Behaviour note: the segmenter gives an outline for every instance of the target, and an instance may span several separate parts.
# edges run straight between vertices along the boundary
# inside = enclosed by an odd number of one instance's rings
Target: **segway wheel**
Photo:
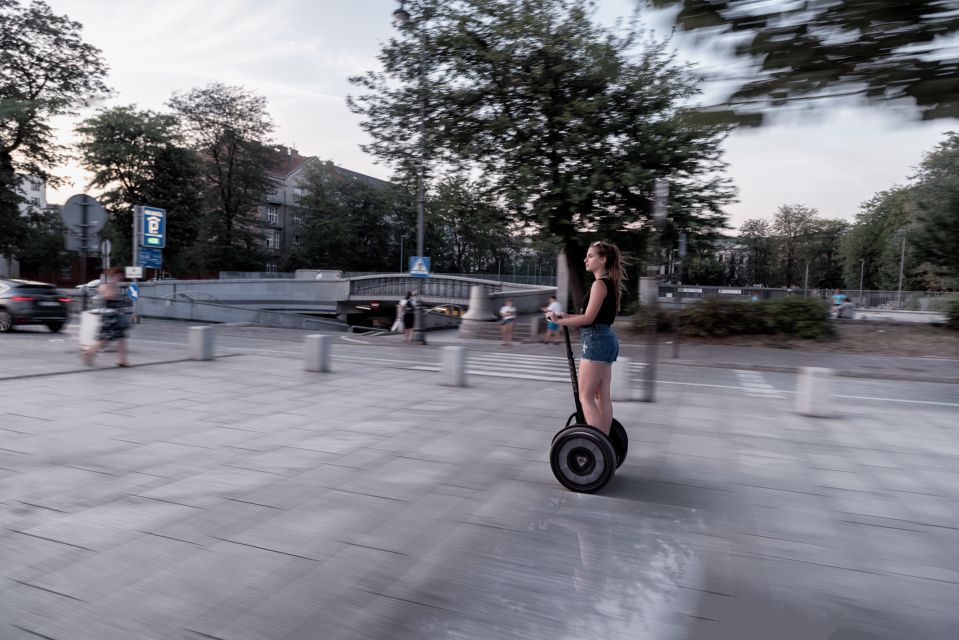
[[[617,457],[612,445],[607,437],[601,432],[587,425],[573,425],[560,432],[555,438],[550,450],[550,465],[554,475],[561,484],[572,491],[586,493],[593,492],[603,487],[612,476],[615,469]]]
[[[628,436],[622,424],[614,418],[612,421],[609,439],[615,451],[617,459],[616,469],[622,465],[626,458],[628,450]]]
[[[628,450],[628,437],[625,429],[619,421],[614,418],[611,425],[611,429],[609,439],[613,447],[617,460],[616,469],[622,465],[626,458]],[[551,444],[554,443],[561,433],[572,424],[575,423],[576,414],[575,413],[570,416],[565,427],[556,433],[553,437]]]

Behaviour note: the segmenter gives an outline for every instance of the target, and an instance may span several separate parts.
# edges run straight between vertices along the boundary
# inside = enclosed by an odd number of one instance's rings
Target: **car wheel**
[[[4,310],[0,310],[0,332],[8,332],[12,330],[13,325],[13,321],[12,317],[8,312]]]
[[[65,323],[62,322],[51,322],[46,325],[51,332],[55,333],[60,332]]]

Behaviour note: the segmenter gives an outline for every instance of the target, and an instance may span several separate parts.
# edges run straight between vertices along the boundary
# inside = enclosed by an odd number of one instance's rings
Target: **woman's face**
[[[584,262],[586,271],[593,273],[599,272],[605,270],[605,257],[601,257],[597,248],[591,246],[588,250]]]

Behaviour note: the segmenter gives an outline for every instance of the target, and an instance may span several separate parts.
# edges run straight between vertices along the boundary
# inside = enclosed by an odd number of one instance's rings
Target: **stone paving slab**
[[[568,384],[485,378],[461,389],[438,386],[439,375],[335,360],[333,374],[307,373],[296,358],[248,356],[0,382],[0,638],[293,640],[303,638],[772,638],[953,638],[959,592],[959,441],[954,408],[845,402],[834,420],[795,416],[789,400],[743,396],[693,387],[663,387],[655,404],[618,403],[617,416],[630,430],[630,457],[601,494],[567,493],[552,477],[547,460],[547,443],[571,411]]]

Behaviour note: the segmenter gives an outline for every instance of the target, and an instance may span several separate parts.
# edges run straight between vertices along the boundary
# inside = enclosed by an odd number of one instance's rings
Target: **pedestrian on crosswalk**
[[[551,311],[547,312],[547,320],[563,326],[581,328],[582,350],[579,374],[579,393],[586,422],[609,436],[613,415],[610,388],[613,362],[617,359],[619,348],[618,338],[611,328],[620,304],[621,291],[625,277],[621,253],[615,244],[596,242],[590,245],[584,262],[586,270],[594,275],[595,279],[585,297],[581,313],[577,315],[564,315]]]
[[[517,315],[517,310],[513,303],[513,299],[508,299],[504,305],[499,310],[502,338],[502,344],[509,347],[512,343],[513,326]]]

